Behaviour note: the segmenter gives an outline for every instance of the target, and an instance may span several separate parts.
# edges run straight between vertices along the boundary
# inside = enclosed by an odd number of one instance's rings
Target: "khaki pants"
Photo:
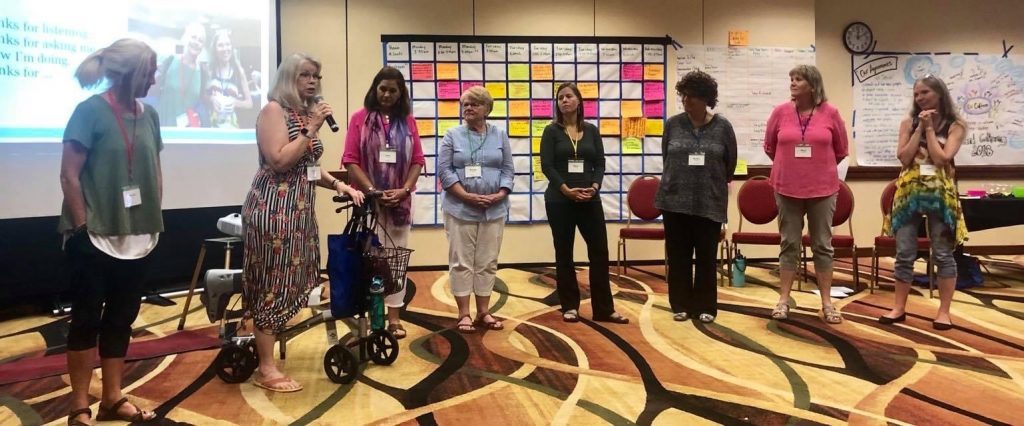
[[[490,296],[494,285],[497,266],[497,260],[502,240],[505,218],[485,222],[465,221],[445,213],[444,220],[446,234],[449,241],[449,254],[451,290],[454,296],[462,297],[472,294],[483,297]]]
[[[805,199],[793,198],[779,194],[775,194],[779,212],[779,218],[778,223],[781,236],[780,259],[780,269],[787,271],[797,271],[802,250],[803,218],[807,215],[808,231],[811,242],[812,255],[816,271],[828,272],[832,270],[834,250],[831,243],[832,233],[832,221],[836,206],[837,193],[826,197]]]

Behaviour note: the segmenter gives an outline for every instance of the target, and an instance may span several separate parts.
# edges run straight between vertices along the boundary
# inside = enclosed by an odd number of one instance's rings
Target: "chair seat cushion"
[[[854,238],[849,235],[832,235],[832,246],[842,248],[849,248],[854,247]],[[811,244],[810,236],[806,234],[802,236],[802,245],[808,248]]]
[[[731,240],[733,244],[748,244],[771,245],[776,245],[781,243],[781,235],[777,233],[744,232],[743,232],[736,232],[732,234]]]
[[[896,247],[896,242],[895,238],[887,236],[875,236],[875,246],[880,247]],[[930,249],[930,241],[928,238],[918,237],[918,250],[925,250]]]
[[[619,237],[623,239],[661,240],[665,239],[665,233],[664,228],[630,227],[631,228],[624,228],[620,229]]]

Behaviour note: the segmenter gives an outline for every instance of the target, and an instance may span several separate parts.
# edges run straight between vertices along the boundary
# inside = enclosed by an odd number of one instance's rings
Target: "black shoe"
[[[932,325],[933,329],[941,331],[944,331],[949,330],[953,328],[953,324],[949,323],[942,323],[934,321],[933,320]]]
[[[884,325],[888,325],[900,322],[904,322],[906,319],[906,313],[900,314],[900,316],[893,318],[882,316],[877,319],[879,323]]]

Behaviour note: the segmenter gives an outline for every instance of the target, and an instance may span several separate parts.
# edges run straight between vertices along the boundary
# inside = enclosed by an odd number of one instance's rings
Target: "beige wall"
[[[863,0],[856,2],[813,0],[570,0],[555,2],[547,0],[347,0],[282,0],[282,53],[305,51],[324,61],[324,96],[332,101],[338,116],[346,116],[360,106],[372,77],[382,64],[380,34],[514,35],[596,36],[658,36],[669,34],[682,44],[725,44],[728,30],[749,30],[751,45],[803,47],[817,45],[817,63],[825,76],[829,96],[846,117],[850,117],[849,58],[840,41],[840,33],[846,24],[859,19],[871,25],[882,50],[936,50],[997,52],[1002,39],[1024,41],[1024,29],[1016,24],[1024,20],[1024,9],[1013,0],[987,0],[981,8],[977,2],[908,0],[902,1]],[[506,228],[500,262],[509,263],[554,261],[548,226],[511,225]],[[855,233],[860,245],[868,247],[882,225],[877,202],[884,182],[850,182],[858,201],[854,218]],[[410,240],[414,265],[445,265],[447,243],[442,229],[416,228]],[[1001,243],[1024,240],[1024,227],[971,234],[973,243]],[[325,196],[317,207],[322,235],[339,231],[346,219],[336,214]],[[325,165],[338,164],[343,149],[344,131],[326,137]],[[656,259],[663,255],[659,243],[632,243],[630,259]],[[766,248],[747,250],[747,256],[772,257],[778,250]],[[619,224],[609,224],[609,245],[613,258]],[[675,86],[674,58],[669,52],[668,86]],[[576,246],[577,259],[586,259],[582,240]],[[736,229],[737,212],[730,208],[730,229]],[[1024,177],[1018,176],[1016,183],[1024,183]],[[676,113],[674,102],[669,113]]]

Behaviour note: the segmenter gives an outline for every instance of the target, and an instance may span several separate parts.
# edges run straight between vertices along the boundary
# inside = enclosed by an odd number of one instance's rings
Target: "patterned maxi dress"
[[[257,329],[273,332],[280,332],[286,323],[306,304],[309,291],[318,283],[320,261],[318,227],[314,207],[316,182],[306,180],[306,166],[315,164],[324,151],[321,141],[316,138],[304,155],[287,173],[276,173],[260,155],[260,166],[244,203],[242,213],[245,230],[243,277],[243,299],[247,318],[252,318]],[[289,140],[296,139],[306,120],[287,108],[286,120]]]

